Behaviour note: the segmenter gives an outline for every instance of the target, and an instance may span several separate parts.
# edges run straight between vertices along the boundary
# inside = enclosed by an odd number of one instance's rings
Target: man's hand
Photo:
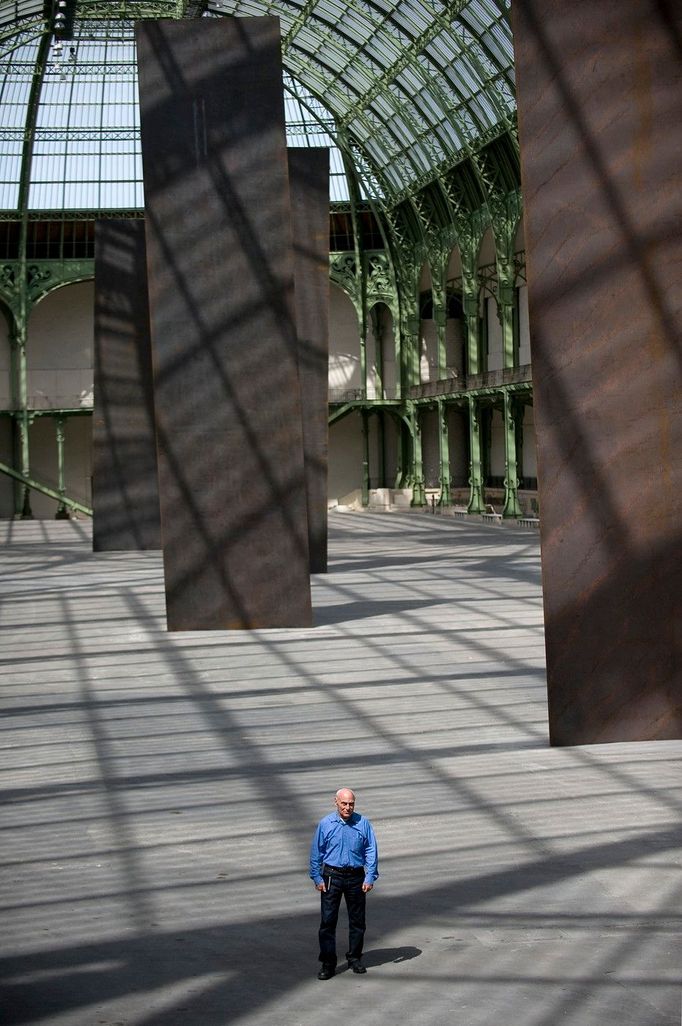
[[[362,888],[363,892],[367,893],[373,889],[373,884],[363,883]]]
[[[325,884],[324,881],[320,883],[315,885],[317,890],[321,892],[326,892],[327,889]]]

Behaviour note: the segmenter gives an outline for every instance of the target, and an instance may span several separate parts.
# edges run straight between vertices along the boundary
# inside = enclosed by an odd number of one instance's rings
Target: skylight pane
[[[423,32],[432,25],[432,20],[428,15],[426,11],[421,5],[408,2],[401,2],[396,7],[394,11],[393,18],[411,32],[418,34]]]
[[[15,206],[18,200],[18,188],[21,171],[21,165],[22,145],[20,140],[4,141],[3,142],[3,158],[0,164],[0,209],[7,209]]]
[[[372,49],[374,60],[384,69],[393,66],[399,59],[402,53],[402,48],[400,42],[392,37],[386,29],[373,36]]]

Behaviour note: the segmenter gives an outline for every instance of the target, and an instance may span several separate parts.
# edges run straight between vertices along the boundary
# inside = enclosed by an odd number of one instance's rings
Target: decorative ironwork
[[[354,253],[344,252],[330,254],[330,277],[333,282],[338,285],[353,299],[358,296],[360,287],[358,276],[357,260]]]

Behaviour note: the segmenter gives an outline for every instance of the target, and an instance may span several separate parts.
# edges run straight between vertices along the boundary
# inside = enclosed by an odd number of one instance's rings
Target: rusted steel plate
[[[327,498],[328,430],[329,290],[329,152],[327,148],[289,148],[288,154],[294,255],[295,310],[298,339],[298,362],[302,401],[304,455],[310,560],[310,569],[312,573],[326,572],[328,559]]]
[[[293,264],[283,107],[279,20],[275,18],[138,22],[137,33],[150,302],[163,548],[168,621],[170,630],[303,626],[312,623],[301,417],[293,295]]]
[[[678,274],[682,261],[682,7],[650,0],[606,0],[598,4],[567,5],[563,0],[514,0],[513,9],[538,453],[549,706],[551,742],[559,745],[628,740],[682,737],[682,300]]]

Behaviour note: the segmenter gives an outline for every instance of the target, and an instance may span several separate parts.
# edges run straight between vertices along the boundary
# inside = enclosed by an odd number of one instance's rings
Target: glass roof
[[[349,195],[341,149],[354,168],[364,194],[391,204],[450,169],[491,140],[514,129],[513,52],[507,0],[207,0],[192,3],[187,0],[78,0],[73,39],[45,38],[53,26],[44,20],[52,5],[34,0],[0,0],[0,209],[11,210],[25,202],[33,209],[124,209],[142,206],[141,175],[133,19],[142,16],[229,16],[278,15],[282,28],[288,144],[332,146],[331,199],[345,201]]]

